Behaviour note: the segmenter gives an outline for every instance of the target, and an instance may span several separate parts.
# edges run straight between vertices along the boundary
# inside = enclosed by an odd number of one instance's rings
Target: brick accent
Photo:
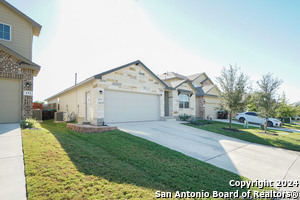
[[[32,109],[33,101],[32,96],[24,96],[23,93],[24,90],[31,91],[33,91],[33,71],[32,69],[28,69],[20,68],[19,63],[22,62],[18,59],[2,50],[0,50],[0,78],[17,79],[21,80],[22,85],[21,90],[21,117],[22,119],[29,118],[32,116]],[[26,88],[26,83],[30,83],[30,87]]]
[[[117,127],[113,126],[101,126],[85,125],[75,124],[67,123],[67,128],[76,132],[85,133],[99,133],[117,129]]]
[[[6,53],[5,51],[1,50],[0,51],[0,77],[3,78],[21,79],[22,77],[22,71],[20,67],[19,69],[19,64],[17,64],[21,61],[12,56]]]

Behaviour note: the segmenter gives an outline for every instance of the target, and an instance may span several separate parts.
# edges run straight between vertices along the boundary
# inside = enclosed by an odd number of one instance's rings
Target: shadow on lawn
[[[123,183],[164,191],[200,191],[204,190],[210,192],[215,191],[235,191],[239,188],[230,187],[228,183],[231,180],[241,181],[241,177],[235,174],[189,157],[177,152],[148,141],[117,130],[103,133],[90,134],[78,133],[69,130],[65,128],[65,124],[57,124],[45,122],[41,126],[53,134],[59,142],[79,171],[87,175],[92,175],[104,178],[112,182]],[[247,191],[246,188],[240,191]]]

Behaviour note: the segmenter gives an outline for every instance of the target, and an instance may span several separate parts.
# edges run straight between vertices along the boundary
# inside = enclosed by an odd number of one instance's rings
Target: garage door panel
[[[105,91],[104,112],[104,121],[107,123],[119,122],[142,121],[159,120],[160,116],[160,110],[159,96],[155,95],[135,93],[115,91]]]
[[[8,79],[0,79],[0,123],[13,123],[18,122],[20,121],[21,113],[21,89],[20,80]]]

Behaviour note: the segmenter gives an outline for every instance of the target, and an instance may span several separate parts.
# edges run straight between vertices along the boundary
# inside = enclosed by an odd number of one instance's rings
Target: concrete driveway
[[[26,199],[26,184],[24,170],[24,166],[21,135],[21,132],[19,124],[0,124],[0,199],[7,200],[19,200]]]
[[[254,180],[263,180],[265,179],[274,181],[281,180],[300,180],[300,152],[293,151],[251,143],[210,132],[183,125],[178,122],[155,121],[155,122],[118,123],[112,125],[116,125],[119,129],[137,136],[157,143],[192,157],[206,162],[227,170]]]

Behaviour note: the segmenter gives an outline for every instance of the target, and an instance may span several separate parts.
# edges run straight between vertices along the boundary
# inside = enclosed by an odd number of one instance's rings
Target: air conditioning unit
[[[70,115],[69,115],[66,113],[64,113],[63,116],[63,121],[65,122],[69,122],[70,120]]]
[[[63,122],[64,120],[64,114],[67,114],[64,112],[55,112],[54,119],[54,121]]]

